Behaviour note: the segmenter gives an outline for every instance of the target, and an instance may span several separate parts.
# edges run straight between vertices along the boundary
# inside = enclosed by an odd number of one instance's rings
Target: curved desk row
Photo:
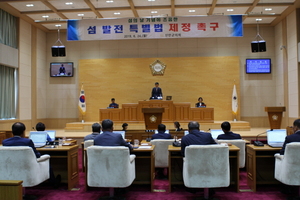
[[[142,108],[164,108],[164,112],[162,117],[162,121],[166,122],[181,121],[187,121],[210,122],[214,122],[214,108],[191,108],[191,103],[173,103],[173,101],[157,100],[150,100],[146,101],[140,101],[137,103],[128,103],[122,104],[122,108],[112,109],[99,109],[99,121],[106,119],[110,119],[114,121],[139,122],[144,122],[144,117],[142,112]]]

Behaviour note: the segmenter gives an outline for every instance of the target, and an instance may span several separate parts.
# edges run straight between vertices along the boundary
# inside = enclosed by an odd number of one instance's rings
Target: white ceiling
[[[66,19],[73,19],[117,18],[135,17],[166,16],[188,16],[211,15],[244,15],[244,19],[243,23],[246,25],[257,24],[256,19],[263,19],[258,23],[272,26],[276,25],[281,19],[298,5],[300,0],[151,0],[113,0],[113,2],[107,2],[107,0],[20,0],[0,0],[0,8],[1,8],[29,22],[46,31],[57,30],[56,24],[60,24],[62,29],[66,29]],[[66,2],[72,2],[72,5],[67,5]],[[32,4],[32,7],[27,7],[28,4]],[[78,14],[85,14],[79,17]],[[232,8],[232,12],[227,10]],[[48,16],[48,18],[43,18],[43,16]],[[264,10],[268,8],[272,10]],[[298,2],[296,6],[296,1]],[[157,13],[152,13],[154,11]]]

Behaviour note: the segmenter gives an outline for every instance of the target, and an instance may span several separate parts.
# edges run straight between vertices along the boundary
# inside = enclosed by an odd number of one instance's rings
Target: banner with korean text
[[[96,19],[74,20],[68,20],[67,35],[67,40],[71,41],[90,40],[109,40],[132,39],[153,39],[176,38],[190,38],[213,37],[243,37],[243,32],[242,15],[232,15],[230,16],[216,16],[182,17],[166,17],[144,18],[128,18],[106,19]]]

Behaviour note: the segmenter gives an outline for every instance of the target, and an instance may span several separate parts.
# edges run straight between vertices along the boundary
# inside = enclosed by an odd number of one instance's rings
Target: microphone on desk
[[[148,132],[148,137],[146,138],[146,142],[150,142],[151,141],[151,137],[150,139],[149,134],[150,130],[146,130],[144,131]]]
[[[264,146],[264,144],[260,141],[258,141],[258,136],[259,136],[268,132],[269,131],[264,131],[266,132],[260,133],[256,136],[256,141],[253,142],[254,146]],[[270,131],[273,131],[273,129],[270,129]]]

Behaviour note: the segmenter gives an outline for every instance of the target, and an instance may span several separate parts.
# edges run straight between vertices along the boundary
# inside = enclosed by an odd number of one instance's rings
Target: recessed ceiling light
[[[227,9],[228,12],[230,12],[234,11],[234,9]]]
[[[106,3],[113,3],[115,1],[111,0],[107,0]]]
[[[78,16],[84,16],[84,14],[78,14]]]
[[[256,21],[262,21],[262,19],[256,19]]]
[[[64,4],[68,5],[72,5],[74,3],[72,2],[67,2]]]
[[[153,14],[157,13],[157,11],[151,11],[152,15]]]
[[[62,27],[61,26],[60,24],[58,24],[54,26],[58,27]]]
[[[189,10],[189,12],[195,12],[195,10]]]
[[[41,17],[45,18],[48,18],[50,16],[47,15],[45,15]]]
[[[26,4],[27,7],[33,7],[35,5],[33,4]]]
[[[265,8],[265,11],[271,11],[273,9],[271,8]]]
[[[154,0],[147,0],[150,1],[156,1]]]
[[[113,14],[117,15],[120,15],[120,12],[116,12]]]

